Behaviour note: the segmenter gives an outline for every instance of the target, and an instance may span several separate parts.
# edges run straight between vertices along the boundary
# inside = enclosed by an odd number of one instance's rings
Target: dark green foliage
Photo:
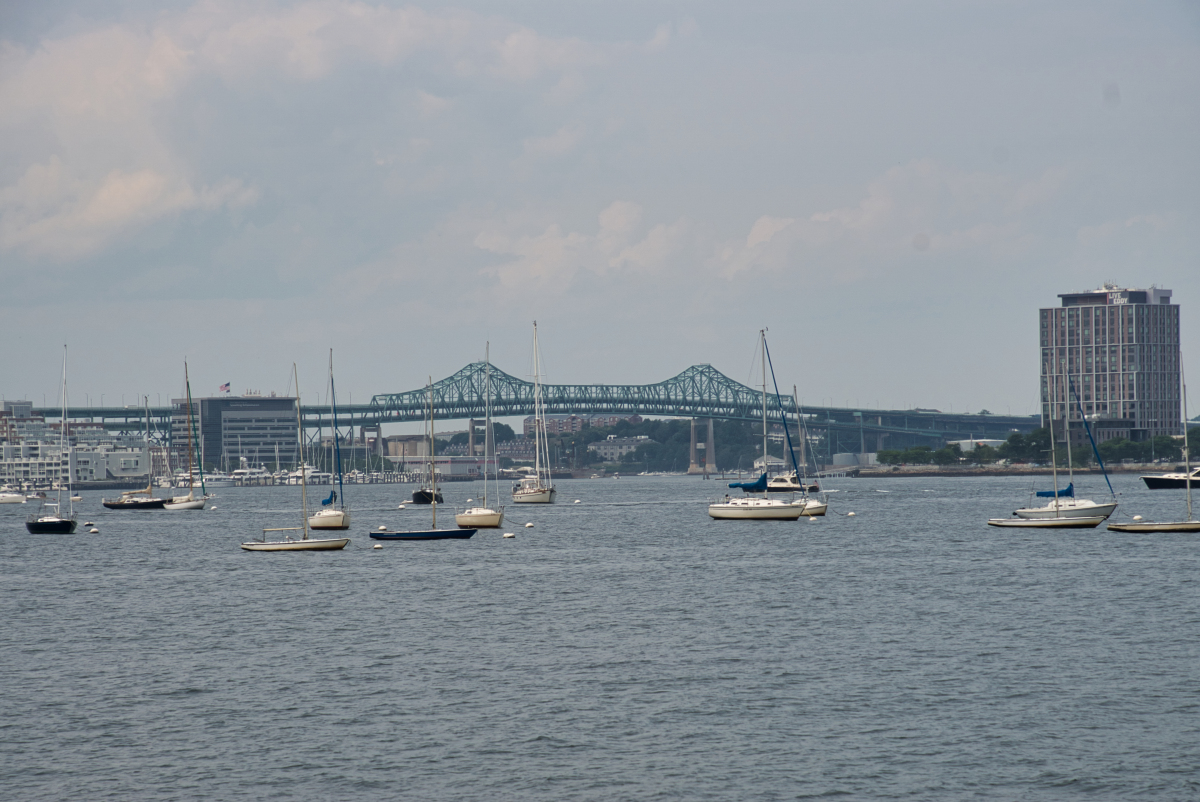
[[[612,427],[585,429],[577,433],[552,439],[552,449],[557,445],[566,464],[581,468],[590,465],[600,465],[603,461],[586,445],[605,439],[610,435],[621,437],[645,436],[652,440],[622,458],[622,463],[631,469],[654,471],[686,471],[690,463],[691,421],[686,419],[646,419],[636,425],[624,420]],[[725,472],[752,471],[754,462],[761,454],[762,440],[761,427],[747,422],[718,420],[713,423],[718,467]],[[702,421],[697,424],[697,442],[704,443],[707,437],[707,423]],[[783,457],[783,449],[778,443],[770,443],[769,452],[774,456]]]

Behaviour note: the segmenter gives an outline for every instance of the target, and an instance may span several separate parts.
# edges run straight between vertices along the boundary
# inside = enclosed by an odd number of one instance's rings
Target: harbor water
[[[112,512],[90,491],[75,507],[100,533],[33,537],[23,527],[32,505],[1,505],[0,798],[18,800],[353,800],[357,799],[488,800],[1074,799],[1178,800],[1200,798],[1200,537],[993,528],[984,523],[1027,502],[1030,480],[1021,478],[830,479],[830,515],[794,522],[710,521],[704,503],[725,492],[721,482],[679,477],[560,481],[557,505],[506,505],[506,525],[468,540],[372,545],[371,528],[428,528],[429,507],[398,509],[412,485],[347,486],[354,522],[345,552],[247,553],[237,547],[265,528],[298,524],[299,487],[222,489],[213,509],[195,512]],[[1114,517],[1182,518],[1183,491],[1145,491],[1135,477],[1113,478],[1122,502]],[[452,484],[438,515],[443,526],[482,489],[479,484]],[[1103,498],[1103,478],[1085,478],[1088,497]]]

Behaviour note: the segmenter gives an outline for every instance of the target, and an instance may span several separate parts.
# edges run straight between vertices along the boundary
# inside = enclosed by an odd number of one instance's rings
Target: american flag
[[[230,392],[230,383],[227,382],[221,385],[219,389],[220,392]]]

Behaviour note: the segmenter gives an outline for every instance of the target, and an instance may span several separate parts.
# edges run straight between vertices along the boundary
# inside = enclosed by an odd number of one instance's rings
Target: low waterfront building
[[[651,444],[658,444],[647,436],[628,437],[624,438],[610,435],[604,440],[595,442],[588,445],[588,450],[594,452],[607,461],[616,461],[621,459],[624,455],[632,452],[642,445]]]

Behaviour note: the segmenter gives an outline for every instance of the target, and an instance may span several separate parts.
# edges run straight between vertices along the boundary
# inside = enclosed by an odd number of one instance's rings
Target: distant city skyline
[[[261,3],[50,0],[0,5],[0,396],[57,404],[63,343],[69,344],[71,403],[179,397],[187,357],[195,395],[216,395],[220,385],[285,394],[296,361],[306,404],[323,398],[331,346],[341,399],[412,390],[481,358],[489,340],[493,362],[516,377],[530,374],[531,321],[538,319],[546,382],[646,385],[706,362],[737,381],[754,384],[756,331],[769,327],[777,378],[809,403],[1037,415],[1039,403],[1038,312],[1063,294],[1103,285],[1171,287],[1179,309],[1185,374],[1200,376],[1200,264],[1200,153],[1200,7],[1186,3],[834,3],[498,2],[418,3],[267,0]]]

